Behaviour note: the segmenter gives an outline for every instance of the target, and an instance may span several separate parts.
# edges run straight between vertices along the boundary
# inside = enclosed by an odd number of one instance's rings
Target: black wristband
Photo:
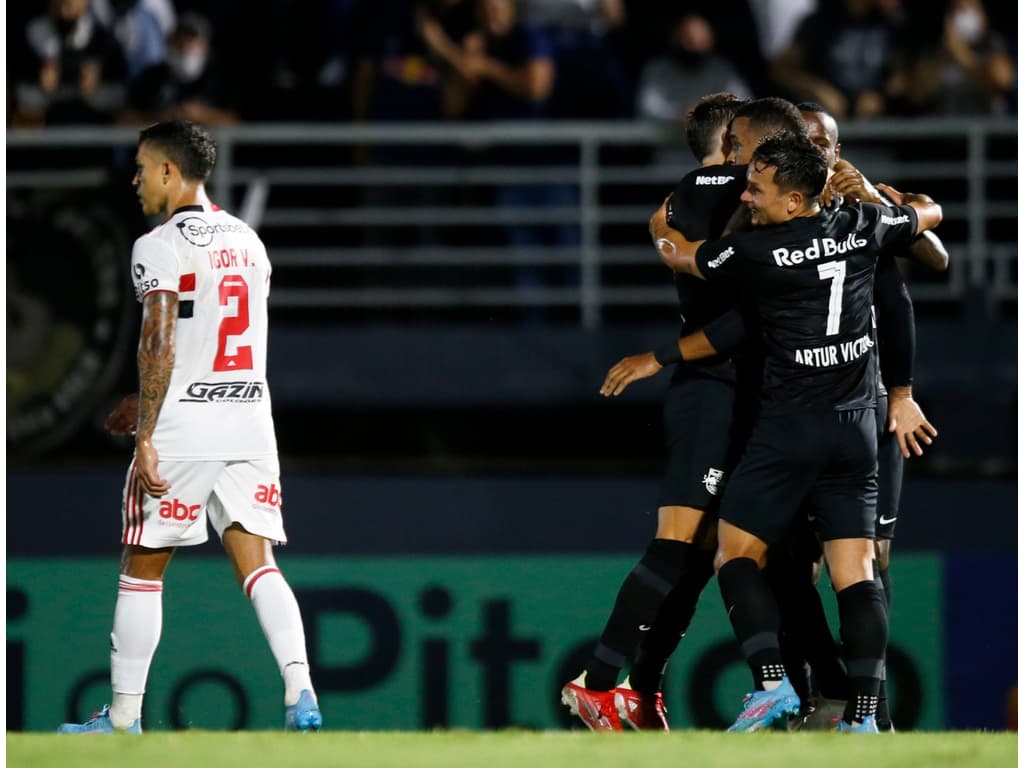
[[[663,367],[684,361],[679,346],[677,339],[657,349],[653,353],[656,361]]]

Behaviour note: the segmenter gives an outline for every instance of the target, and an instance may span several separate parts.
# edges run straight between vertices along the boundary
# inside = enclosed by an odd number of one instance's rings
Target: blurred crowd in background
[[[249,121],[412,121],[526,119],[633,119],[682,120],[700,95],[722,90],[753,97],[772,95],[819,102],[838,118],[889,116],[1016,114],[1016,9],[1014,3],[975,0],[393,0],[39,0],[8,5],[8,125],[137,124],[178,116],[213,125]]]

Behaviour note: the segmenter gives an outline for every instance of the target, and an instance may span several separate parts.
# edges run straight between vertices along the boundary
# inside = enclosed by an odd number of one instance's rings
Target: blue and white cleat
[[[787,677],[783,677],[781,684],[774,690],[753,692],[745,696],[743,710],[732,725],[727,730],[731,732],[752,732],[771,727],[777,720],[799,714],[800,708],[800,700]]]
[[[319,731],[322,725],[322,716],[317,703],[310,690],[305,689],[300,692],[300,696],[296,704],[285,707],[285,730],[303,732],[314,732]]]
[[[868,716],[862,722],[848,723],[842,719],[839,720],[837,731],[844,733],[857,733],[876,734],[880,733],[875,716]]]
[[[92,717],[84,723],[80,724],[72,723],[65,723],[58,727],[57,734],[93,735],[123,734],[136,735],[142,735],[141,718],[135,720],[126,728],[116,728],[111,721],[109,715],[109,706],[104,706],[100,712],[94,713]]]

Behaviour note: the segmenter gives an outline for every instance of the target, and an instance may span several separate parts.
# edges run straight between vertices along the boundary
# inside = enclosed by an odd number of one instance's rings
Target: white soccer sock
[[[313,691],[310,677],[303,624],[297,602],[292,591],[280,571],[272,566],[264,566],[250,573],[243,582],[243,589],[251,601],[271,650],[277,662],[285,684],[284,704],[291,705],[296,703],[303,688]]]
[[[162,627],[162,581],[143,580],[121,574],[118,585],[118,593],[111,636],[111,680],[113,695],[110,711],[111,721],[115,727],[125,728],[141,716],[142,701],[151,662],[160,638]]]

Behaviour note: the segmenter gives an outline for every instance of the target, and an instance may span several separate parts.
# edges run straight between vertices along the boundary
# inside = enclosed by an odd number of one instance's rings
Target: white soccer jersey
[[[169,386],[152,439],[161,460],[238,460],[274,456],[277,451],[266,374],[268,318],[267,309],[271,268],[263,242],[243,221],[214,206],[191,205],[178,208],[167,221],[134,242],[131,267],[137,300],[155,291],[171,291],[179,294],[175,360]]]

